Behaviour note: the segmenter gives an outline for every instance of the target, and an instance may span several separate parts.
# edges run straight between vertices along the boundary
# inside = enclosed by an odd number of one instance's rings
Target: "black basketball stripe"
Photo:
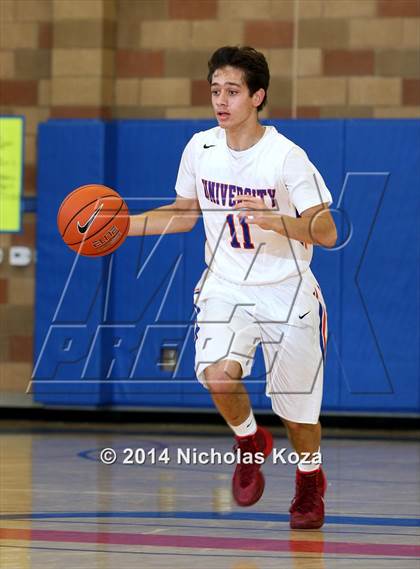
[[[102,186],[104,189],[114,191],[106,186],[104,186],[100,184],[87,184],[77,188],[68,194],[64,199],[61,204],[57,215],[57,220],[59,216],[61,211],[67,202],[69,200],[75,195],[76,195],[80,192],[86,188],[94,186]],[[62,236],[64,236],[64,234],[67,229],[68,225],[67,225],[64,230]],[[85,205],[90,205],[91,201],[90,203]],[[72,221],[70,220],[69,224]],[[99,199],[101,198],[97,198],[95,199]],[[81,211],[83,210],[78,210]]]
[[[108,221],[104,225],[86,239],[83,238],[76,242],[72,243],[67,243],[67,245],[76,245],[82,242],[87,242],[101,231],[116,217],[121,210],[125,202],[121,197],[121,203],[119,209],[115,211],[113,216],[108,218],[107,217]],[[98,217],[104,217],[100,215],[99,215]]]
[[[66,226],[62,234],[63,239],[65,240],[65,234],[68,228],[71,223],[75,218],[78,215],[87,207],[92,204],[97,202],[102,199],[104,199],[108,197],[120,197],[122,200],[121,196],[120,196],[113,194],[109,194],[109,195],[98,197],[96,198],[92,201],[86,204],[76,213],[74,215],[70,220]],[[66,200],[65,199],[59,210],[57,217],[59,217],[61,209],[63,206]]]

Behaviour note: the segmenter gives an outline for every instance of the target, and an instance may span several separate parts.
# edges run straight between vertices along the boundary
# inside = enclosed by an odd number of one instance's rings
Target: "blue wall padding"
[[[105,126],[101,121],[52,121],[40,126],[38,144],[40,158],[38,162],[38,189],[36,296],[36,309],[34,391],[35,400],[47,403],[84,404],[96,405],[102,402],[108,386],[97,380],[101,373],[101,355],[100,351],[90,370],[91,380],[84,372],[92,338],[100,321],[103,305],[102,273],[104,264],[103,258],[89,259],[78,256],[65,245],[58,234],[56,220],[59,207],[65,196],[78,186],[89,183],[105,183],[105,162],[104,158]]]
[[[213,121],[118,121],[109,123],[78,121],[51,121],[39,127],[38,216],[38,256],[36,302],[36,362],[34,382],[36,400],[52,404],[212,407],[211,398],[194,377],[193,289],[204,268],[204,236],[201,220],[191,233],[130,239],[117,251],[107,258],[89,259],[78,257],[64,245],[56,229],[56,215],[62,199],[78,185],[96,182],[115,188],[125,199],[132,214],[170,203],[175,197],[174,188],[181,152],[193,133],[214,126]],[[333,251],[316,248],[312,267],[322,287],[329,311],[329,336],[323,407],[324,411],[348,410],[409,412],[419,410],[419,362],[418,293],[419,239],[415,216],[418,211],[420,148],[420,122],[412,120],[300,120],[272,122],[281,132],[304,148],[323,176],[334,197],[334,216],[343,242],[351,222],[352,234],[348,244]],[[247,382],[254,408],[267,409],[271,404],[265,393],[263,360],[259,349],[251,377]],[[176,348],[181,357],[175,375],[159,366],[162,347]]]
[[[351,409],[381,409],[388,406],[391,400],[394,410],[415,409],[419,404],[419,268],[420,121],[408,120],[394,120],[348,121],[346,132],[346,171],[350,173],[343,205],[351,217],[354,228],[354,237],[343,251],[343,300],[341,308],[342,344],[341,349],[346,388],[342,395],[342,405]]]

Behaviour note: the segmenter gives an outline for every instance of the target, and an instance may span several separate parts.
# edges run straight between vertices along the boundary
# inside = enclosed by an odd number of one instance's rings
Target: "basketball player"
[[[197,311],[196,340],[196,372],[198,379],[210,392],[216,407],[232,430],[240,453],[252,453],[253,462],[238,461],[232,480],[233,497],[239,506],[250,506],[259,500],[265,490],[261,462],[270,455],[273,445],[271,432],[256,424],[247,391],[241,380],[250,373],[257,343],[262,345],[266,369],[266,394],[271,398],[272,408],[285,424],[290,441],[301,458],[296,475],[296,492],[290,509],[292,529],[317,529],[323,525],[326,481],[320,462],[321,429],[319,419],[322,394],[324,356],[327,327],[325,307],[320,289],[310,269],[313,244],[331,248],[336,243],[336,228],[328,208],[332,200],[323,179],[304,151],[271,126],[263,126],[257,118],[266,103],[270,71],[263,55],[250,47],[222,47],[213,54],[209,62],[208,78],[214,112],[219,126],[194,135],[184,149],[176,183],[177,198],[171,205],[131,217],[130,235],[158,234],[190,231],[202,213],[206,235],[206,262],[208,267],[194,291]]]

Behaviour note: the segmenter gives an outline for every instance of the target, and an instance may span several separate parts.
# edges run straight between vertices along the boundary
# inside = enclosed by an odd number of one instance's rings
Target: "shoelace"
[[[241,487],[245,487],[249,485],[252,480],[254,476],[255,471],[259,469],[260,465],[253,463],[247,463],[241,462],[239,465],[239,471],[240,483]],[[258,450],[254,437],[250,438],[244,438],[239,441],[237,441],[233,448],[235,452],[239,449],[241,450],[241,454],[248,453],[255,454]]]
[[[292,506],[294,511],[298,511],[301,513],[305,513],[312,510],[315,505],[316,501],[317,487],[317,482],[318,476],[316,475],[310,476],[306,475],[298,478],[297,482],[296,497],[294,501]]]

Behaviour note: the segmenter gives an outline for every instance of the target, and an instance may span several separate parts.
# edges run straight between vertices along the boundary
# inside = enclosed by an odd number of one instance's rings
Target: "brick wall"
[[[51,117],[117,117],[205,118],[212,116],[205,77],[207,58],[216,47],[226,44],[250,44],[266,53],[272,75],[268,105],[263,117],[420,117],[420,0],[0,0],[0,113],[26,115],[24,192],[27,196],[36,194],[36,129],[39,122]],[[4,261],[0,266],[0,390],[21,391],[26,388],[31,370],[34,267],[13,269]],[[6,251],[13,244],[34,245],[35,215],[25,215],[23,233],[19,235],[0,235],[0,246]]]
[[[24,194],[30,196],[36,194],[36,132],[38,123],[47,119],[50,115],[49,86],[51,74],[52,2],[48,0],[0,0],[0,114],[16,115],[24,115],[26,119]],[[0,266],[0,391],[23,393],[27,388],[32,368],[34,269],[33,263],[27,267],[11,267],[8,262],[8,252],[10,247],[16,245],[24,245],[35,248],[35,214],[26,214],[23,219],[23,232],[19,234],[0,234],[0,246],[4,252],[4,259]]]

